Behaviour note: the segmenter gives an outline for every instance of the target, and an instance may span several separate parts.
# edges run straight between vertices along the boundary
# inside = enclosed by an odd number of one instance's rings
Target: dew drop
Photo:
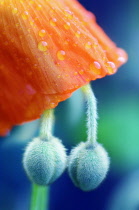
[[[77,89],[78,87],[79,89],[79,85],[78,85],[73,86]]]
[[[85,27],[87,24],[87,22],[86,21],[82,21],[82,23]]]
[[[17,23],[14,25],[18,28],[20,25],[21,24]]]
[[[41,10],[42,6],[41,5],[37,5],[36,9],[39,10]]]
[[[50,107],[53,108],[56,106],[56,103],[50,103]]]
[[[30,4],[34,4],[34,1],[32,0],[29,1]]]
[[[88,78],[85,79],[88,83],[90,79]]]
[[[79,38],[80,38],[81,32],[79,31],[78,30],[75,34],[76,37]]]
[[[40,41],[38,44],[38,48],[39,50],[44,52],[47,51],[48,47],[48,46],[47,42],[43,41]]]
[[[36,64],[34,64],[34,68],[37,69],[38,65]]]
[[[98,75],[101,75],[101,66],[99,62],[95,61],[93,62],[95,63],[91,63],[89,67],[90,70],[94,73]]]
[[[67,45],[70,43],[67,41],[65,41],[64,44]]]
[[[123,57],[119,57],[118,60],[119,62],[124,63],[126,62],[126,59]]]
[[[0,4],[3,5],[4,5],[4,1],[2,0],[1,2],[0,0]]]
[[[84,70],[80,70],[79,73],[81,75],[85,74],[84,73]]]
[[[94,64],[95,68],[100,69],[101,69],[101,66],[99,62],[95,61],[94,60]]]
[[[57,58],[62,61],[65,60],[65,55],[66,55],[65,51],[61,50],[57,52]]]
[[[70,27],[70,23],[68,21],[65,25],[64,23],[64,27],[67,31]]]
[[[26,10],[23,14],[22,12],[22,17],[24,20],[28,19],[28,12]]]
[[[52,7],[50,10],[50,13],[54,13],[55,11],[56,10]]]
[[[78,72],[74,72],[74,75],[78,75]]]
[[[114,69],[115,68],[115,64],[114,63],[109,61],[109,62],[106,63],[109,64],[110,67]]]
[[[85,45],[86,50],[87,49],[91,49],[92,47],[92,43],[91,42],[87,42]]]
[[[60,98],[57,98],[57,102],[59,103],[60,102]]]
[[[65,10],[65,14],[68,19],[73,19],[73,12],[72,12],[69,10]]]
[[[92,46],[95,48],[99,47],[98,46],[98,44],[96,43]]]
[[[53,18],[49,21],[51,26],[56,26],[57,19],[55,18]]]
[[[108,61],[106,66],[108,70],[108,71],[110,74],[115,72],[116,67],[114,63],[110,61]]]
[[[39,31],[39,35],[40,37],[44,37],[46,35],[46,31],[43,29]]]
[[[56,66],[60,66],[60,63],[56,62]]]
[[[17,14],[18,10],[17,8],[13,8],[12,12],[13,14]]]
[[[30,25],[33,26],[34,25],[34,21],[30,21]]]

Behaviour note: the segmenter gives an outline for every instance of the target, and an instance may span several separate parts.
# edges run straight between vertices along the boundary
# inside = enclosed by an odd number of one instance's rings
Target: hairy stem
[[[81,88],[87,102],[87,124],[88,136],[87,141],[94,144],[96,142],[97,138],[97,104],[95,96],[91,88],[90,84],[86,84],[88,85],[84,86]]]
[[[51,109],[44,111],[44,112],[41,118],[41,122],[40,135],[42,137],[48,137],[52,135],[53,126],[54,122],[54,110],[52,109]]]

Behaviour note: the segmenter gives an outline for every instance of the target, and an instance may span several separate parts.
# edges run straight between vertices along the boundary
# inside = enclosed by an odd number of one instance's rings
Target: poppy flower
[[[93,80],[109,75],[114,74],[119,66],[126,62],[127,56],[124,50],[118,48],[98,25],[93,14],[82,7],[78,1],[74,0],[1,0],[0,5],[0,90],[0,135],[5,135],[13,125],[15,125],[39,118],[44,110],[56,107],[58,103],[70,97],[72,92]]]

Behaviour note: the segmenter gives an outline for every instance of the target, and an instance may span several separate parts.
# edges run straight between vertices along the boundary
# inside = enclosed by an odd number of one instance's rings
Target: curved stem
[[[30,210],[47,210],[48,208],[48,199],[49,195],[48,191],[48,187],[44,186],[40,186],[33,183],[32,186],[32,192],[31,205]],[[54,119],[54,110],[52,109],[51,109],[44,111],[44,112],[41,118],[40,135],[40,137],[49,139],[51,138],[48,138],[52,136],[52,132]]]
[[[87,102],[87,125],[88,133],[88,137],[87,141],[94,144],[96,142],[97,138],[97,104],[95,96],[91,88],[90,84],[86,84],[88,85],[84,86],[81,88]]]
[[[54,110],[52,109],[51,109],[44,111],[44,112],[41,118],[41,122],[40,135],[42,137],[48,137],[52,135],[53,126],[54,122]]]
[[[30,210],[48,210],[48,200],[49,198],[48,193],[49,195],[48,191],[48,187],[44,186],[40,186],[35,184],[32,184],[32,194],[31,203]]]

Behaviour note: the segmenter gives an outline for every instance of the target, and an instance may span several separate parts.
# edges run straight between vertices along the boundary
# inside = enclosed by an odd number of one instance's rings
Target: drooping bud
[[[33,141],[29,143],[24,154],[23,161],[24,168],[27,174],[31,181],[39,185],[48,185],[55,181],[63,172],[65,170],[67,163],[67,158],[65,148],[62,144],[58,138],[52,136],[48,138],[50,139],[45,138],[37,137],[39,138],[34,138]]]
[[[85,191],[90,191],[96,188],[104,179],[105,178],[109,168],[109,158],[107,153],[105,149],[101,145],[97,143],[93,145],[94,144],[86,143],[82,142],[76,147],[72,150],[70,156],[69,155],[68,169],[69,175],[71,178],[74,184],[82,190]]]

